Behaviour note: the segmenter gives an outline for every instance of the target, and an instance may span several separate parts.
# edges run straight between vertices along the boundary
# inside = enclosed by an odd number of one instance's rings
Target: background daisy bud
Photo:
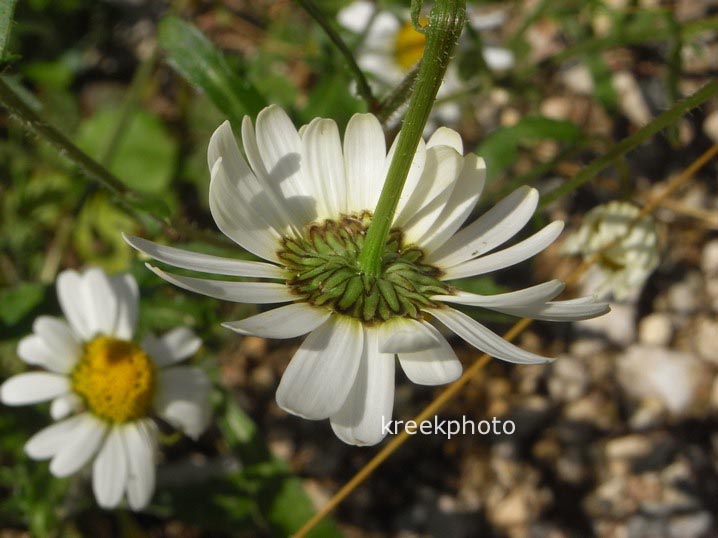
[[[215,222],[226,236],[267,262],[241,261],[185,251],[133,237],[125,237],[130,245],[162,263],[199,272],[264,279],[254,282],[186,277],[149,266],[162,279],[188,290],[231,302],[285,305],[224,326],[241,334],[272,338],[290,338],[309,334],[286,368],[276,394],[279,406],[291,413],[312,420],[330,419],[334,432],[345,442],[358,445],[375,444],[383,439],[382,423],[391,419],[394,392],[395,356],[409,379],[418,384],[437,385],[456,380],[463,369],[453,350],[433,323],[438,321],[476,348],[509,362],[533,364],[551,360],[516,347],[448,303],[477,306],[517,316],[563,321],[589,318],[605,313],[609,307],[590,298],[554,302],[565,285],[556,280],[515,292],[486,296],[460,291],[451,281],[512,266],[540,252],[555,240],[564,225],[557,221],[510,247],[500,248],[527,224],[537,208],[538,192],[530,187],[520,187],[462,230],[484,186],[485,163],[472,153],[464,156],[462,138],[453,130],[441,128],[418,147],[381,256],[381,266],[376,276],[362,271],[358,258],[397,143],[387,150],[380,122],[371,114],[355,114],[349,122],[342,141],[335,121],[319,118],[297,130],[283,109],[271,105],[258,115],[255,127],[246,116],[242,125],[242,152],[227,121],[216,130],[209,144],[210,206]]]
[[[25,363],[44,369],[13,376],[0,386],[0,400],[7,405],[21,405],[51,401],[51,416],[59,422],[40,431],[25,444],[25,451],[32,459],[50,459],[50,472],[59,477],[71,475],[91,463],[93,491],[99,505],[105,508],[117,507],[125,497],[131,509],[140,510],[149,503],[155,488],[155,458],[158,430],[153,418],[160,417],[193,438],[197,438],[207,427],[210,416],[209,391],[211,382],[203,371],[195,367],[176,365],[199,350],[201,342],[188,328],[177,328],[160,337],[148,336],[140,343],[133,339],[138,316],[139,296],[137,283],[130,274],[111,276],[94,267],[82,273],[67,269],[57,277],[57,294],[65,319],[43,316],[38,317],[33,324],[33,333],[20,341],[16,352]]]
[[[613,295],[616,299],[621,300],[642,287],[649,276],[659,263],[659,243],[655,220],[649,215],[641,218],[635,222],[641,210],[631,202],[613,201],[594,208],[587,213],[580,228],[566,240],[562,248],[563,252],[569,254],[580,254],[585,260],[599,253],[599,257],[592,269],[595,288],[590,291],[603,298]]]

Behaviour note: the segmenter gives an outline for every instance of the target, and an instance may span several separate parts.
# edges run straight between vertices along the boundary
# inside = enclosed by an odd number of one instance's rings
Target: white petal
[[[401,353],[406,352],[410,353],[430,349],[438,348],[441,344],[435,332],[426,328],[425,324],[415,320],[407,318],[395,318],[381,324],[375,329],[378,336],[379,351],[383,353]]]
[[[450,308],[443,308],[439,309],[426,309],[426,311],[435,317],[451,330],[471,345],[482,351],[499,359],[518,364],[539,364],[549,362],[553,360],[521,349],[505,340],[465,314]]]
[[[509,307],[499,310],[505,313],[521,317],[527,317],[533,319],[549,321],[574,321],[588,319],[603,315],[610,311],[610,306],[606,303],[585,303],[570,301],[560,301],[556,302],[551,302],[541,305],[532,305],[520,307]]]
[[[66,420],[51,425],[43,429],[31,437],[25,445],[24,450],[29,457],[39,460],[51,458],[75,436],[75,431],[78,426],[87,419],[86,414],[75,416]]]
[[[375,11],[376,11],[375,3],[364,0],[357,0],[349,4],[337,13],[337,19],[340,25],[356,33],[362,33],[370,22]]]
[[[209,200],[210,210],[217,226],[223,233],[245,249],[262,258],[272,261],[278,261],[277,252],[282,233],[270,224],[258,208],[261,195],[253,196],[248,190],[248,185],[252,184],[244,178],[230,176],[222,157],[216,161],[211,170],[211,178],[209,194]]]
[[[500,245],[515,235],[528,221],[535,211],[539,198],[537,189],[524,186],[517,189],[499,202],[492,208],[471,224],[457,233],[442,246],[427,256],[427,263],[447,268],[486,253]]]
[[[113,426],[109,433],[93,464],[93,490],[99,506],[106,509],[115,508],[121,501],[125,491],[128,473],[128,466],[121,431],[121,426]]]
[[[147,267],[164,280],[189,291],[220,299],[234,302],[260,304],[288,302],[298,300],[298,296],[291,293],[285,284],[261,282],[240,282],[202,279],[182,276],[165,272],[158,268],[147,264]]]
[[[494,253],[447,268],[440,280],[449,280],[484,274],[516,264],[529,258],[548,247],[560,234],[564,225],[562,221],[554,221],[526,239],[512,246]]]
[[[100,334],[114,336],[118,313],[119,300],[107,274],[99,268],[89,268],[82,276],[84,289],[90,308],[86,315],[86,319],[93,336]]]
[[[82,347],[79,341],[66,322],[62,320],[48,316],[39,316],[33,324],[33,332],[42,338],[55,357],[53,370],[65,372],[69,371],[74,365],[82,352]]]
[[[376,199],[376,189],[380,190],[385,178],[382,176],[386,155],[386,145],[384,133],[378,120],[373,114],[354,114],[347,125],[344,138],[344,158],[348,192],[347,197],[348,212],[358,212],[364,210],[373,210]]]
[[[183,366],[169,368],[158,372],[158,388],[154,403],[154,407],[158,414],[174,426],[195,440],[205,430],[209,422],[211,412],[209,398],[211,384],[206,374],[200,368]]]
[[[461,173],[446,205],[433,224],[416,242],[427,253],[431,253],[445,243],[460,227],[469,216],[479,198],[485,184],[486,168],[484,160],[471,153],[463,157],[463,165]]]
[[[311,185],[304,177],[303,164],[301,160],[302,146],[301,139],[294,125],[284,110],[275,105],[270,105],[259,113],[256,120],[256,145],[268,175],[268,181],[280,190],[291,209],[293,220],[300,226],[317,219],[316,200],[312,199]]]
[[[481,295],[458,290],[455,295],[441,295],[433,296],[432,300],[497,309],[508,307],[518,307],[528,305],[534,307],[541,305],[552,299],[562,292],[565,287],[565,283],[555,278],[554,280],[520,290],[511,292],[492,295]]]
[[[94,455],[102,443],[108,428],[107,424],[87,413],[78,416],[83,417],[74,429],[72,437],[59,449],[52,459],[50,465],[50,472],[58,477],[65,477],[74,473],[84,466]]]
[[[117,299],[117,313],[116,322],[113,334],[118,338],[126,340],[132,339],[137,323],[139,304],[139,289],[136,281],[132,275],[128,274],[120,274],[110,277],[109,281],[112,288]]]
[[[172,330],[166,333],[159,338],[149,334],[142,342],[142,347],[145,351],[152,359],[157,367],[160,368],[179,362],[195,354],[201,346],[202,342],[191,329],[181,327]]]
[[[313,186],[313,194],[317,202],[317,219],[337,218],[339,214],[347,213],[347,202],[346,181],[341,143],[338,129],[336,123],[329,119],[316,118],[307,127],[302,138],[302,163],[306,180],[311,182]]]
[[[340,316],[333,316],[308,336],[293,357],[282,377],[276,395],[278,405],[287,412],[312,420],[325,419],[337,413],[344,403],[354,382],[362,353],[364,336],[361,323],[353,319]]]
[[[252,162],[252,157],[260,155],[256,149],[256,140],[249,117],[244,117],[242,135],[245,148],[254,147],[254,152],[247,151],[247,156],[254,169],[250,168],[240,152],[229,122],[224,122],[214,133],[208,149],[208,163],[211,171],[220,158],[227,176],[234,188],[234,194],[239,196],[243,213],[262,224],[263,229],[273,230],[282,235],[283,231],[292,227],[291,209],[287,204],[286,197],[282,194],[280,185],[272,185],[267,180],[267,172],[262,162]],[[245,133],[245,124],[250,126],[249,132]]]
[[[422,385],[439,385],[448,383],[458,379],[462,372],[462,366],[450,345],[437,329],[428,323],[421,322],[426,326],[427,330],[434,333],[440,344],[435,348],[411,353],[399,353],[398,358],[402,368],[409,379],[414,383]]]
[[[286,278],[282,268],[275,265],[261,262],[238,260],[188,251],[156,243],[137,237],[123,234],[124,239],[130,246],[150,257],[175,267],[202,272],[233,276],[281,279]]]
[[[135,421],[121,427],[121,434],[126,454],[126,460],[128,464],[127,490],[128,502],[132,510],[140,510],[148,504],[154,491],[155,483],[155,459],[156,430],[152,421]]]
[[[362,446],[378,444],[386,434],[384,426],[391,421],[394,396],[395,376],[395,360],[393,354],[380,353],[378,349],[378,332],[370,329],[365,331],[365,342],[360,363],[354,384],[343,406],[331,419],[332,429],[340,439],[349,444]]]
[[[413,194],[408,200],[401,213],[397,214],[394,224],[403,228],[407,242],[414,243],[428,231],[445,208],[461,172],[463,164],[463,157],[452,148],[445,146],[440,146],[427,149],[427,156],[423,175]]]
[[[417,149],[412,161],[402,193],[395,212],[395,220],[398,215],[401,215],[404,208],[412,197],[413,193],[418,189],[423,174],[427,156],[426,145],[423,139],[420,139]],[[384,180],[387,176],[401,133],[399,133],[394,141],[386,157],[384,170],[381,175],[382,181],[380,186],[383,187]],[[374,208],[381,192],[381,188],[374,194],[373,202],[371,207]],[[421,187],[423,194],[426,185]]]
[[[312,306],[306,303],[296,303],[268,311],[239,321],[224,323],[222,325],[242,335],[252,335],[267,338],[292,338],[306,334],[314,330],[325,322],[331,314],[331,310]]]
[[[62,310],[74,331],[83,341],[87,341],[93,338],[94,334],[90,318],[93,307],[89,297],[85,292],[85,284],[83,279],[80,274],[73,270],[65,270],[58,275],[56,282],[56,288],[59,302]]]
[[[60,420],[77,411],[82,407],[82,401],[80,397],[73,393],[67,393],[56,398],[51,402],[50,413],[54,420]]]
[[[445,127],[439,127],[427,141],[427,149],[431,148],[431,147],[444,145],[453,148],[459,155],[463,155],[463,143],[460,134],[452,129]]]
[[[32,334],[21,339],[18,345],[17,352],[18,356],[27,364],[40,366],[46,369],[54,372],[63,374],[69,372],[77,360],[80,355],[68,356],[50,348],[44,339],[36,334]]]
[[[0,387],[0,401],[7,405],[24,405],[47,401],[66,393],[70,390],[70,383],[67,376],[59,374],[43,372],[30,372],[13,376],[5,381]]]

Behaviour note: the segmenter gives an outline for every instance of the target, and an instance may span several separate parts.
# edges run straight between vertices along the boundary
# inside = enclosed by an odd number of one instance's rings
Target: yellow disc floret
[[[100,335],[85,345],[84,354],[71,374],[72,386],[74,392],[81,396],[91,412],[100,418],[115,423],[122,423],[138,419],[148,415],[155,387],[155,369],[151,358],[135,343]]]
[[[397,64],[403,69],[408,71],[421,59],[425,46],[426,40],[425,35],[416,30],[411,22],[403,25],[396,34],[394,46],[394,58]],[[425,24],[425,20],[419,22]]]

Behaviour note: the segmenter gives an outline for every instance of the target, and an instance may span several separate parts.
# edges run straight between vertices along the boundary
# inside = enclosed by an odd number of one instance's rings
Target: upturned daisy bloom
[[[659,263],[659,244],[657,231],[654,219],[647,215],[635,222],[641,210],[631,202],[613,201],[607,204],[597,206],[587,213],[579,230],[568,238],[562,248],[563,252],[570,254],[579,254],[588,259],[599,253],[598,262],[594,264],[588,281],[597,283],[590,290],[598,296],[607,297],[612,294],[616,299],[621,300],[642,287],[645,281]]]
[[[338,21],[346,29],[363,36],[361,44],[356,53],[357,63],[362,69],[375,83],[379,90],[388,90],[398,85],[419,61],[423,53],[426,40],[425,36],[414,28],[408,10],[399,11],[399,16],[391,11],[378,9],[376,3],[360,0],[350,4],[338,12]],[[482,55],[487,66],[490,70],[499,71],[510,69],[514,63],[513,54],[507,48],[491,45],[483,45]],[[500,26],[505,21],[505,14],[499,11],[487,15],[470,8],[466,11],[468,22],[476,32],[483,32]],[[460,92],[465,86],[459,75],[455,65],[451,62],[436,98],[441,99]],[[447,101],[436,106],[431,117],[443,124],[458,122],[461,109],[455,101]],[[461,51],[461,41],[457,50]]]
[[[197,351],[202,342],[187,328],[177,328],[160,337],[148,336],[139,344],[133,340],[138,311],[138,288],[133,276],[126,274],[109,277],[101,270],[94,268],[81,273],[69,270],[60,273],[56,285],[59,302],[66,320],[45,316],[38,317],[33,324],[33,333],[20,341],[17,352],[25,363],[46,369],[13,376],[0,386],[0,400],[7,405],[23,405],[52,400],[50,409],[52,417],[59,422],[40,431],[27,442],[24,450],[33,459],[51,459],[50,470],[55,476],[64,477],[77,472],[92,460],[92,485],[98,504],[106,508],[116,507],[126,495],[129,507],[136,511],[145,507],[153,494],[155,482],[155,457],[158,429],[152,417],[160,417],[193,438],[198,437],[208,425],[210,412],[208,393],[210,386],[207,376],[198,368],[176,365]]]
[[[473,154],[463,155],[462,139],[456,132],[443,127],[418,146],[383,254],[380,274],[374,278],[361,271],[357,260],[397,143],[387,152],[380,122],[371,114],[355,114],[349,122],[342,142],[335,121],[318,118],[298,131],[282,109],[272,105],[258,114],[255,127],[245,116],[241,130],[244,153],[239,149],[228,121],[216,130],[209,143],[208,162],[211,171],[210,210],[220,230],[242,247],[268,262],[241,261],[185,251],[134,237],[125,237],[134,248],[157,260],[176,267],[208,273],[266,279],[259,282],[215,280],[182,276],[149,266],[159,277],[188,290],[230,301],[259,304],[284,303],[288,304],[224,326],[241,334],[272,338],[292,338],[309,333],[283,375],[276,396],[280,408],[307,419],[329,419],[336,434],[348,444],[375,444],[383,438],[382,424],[392,417],[396,355],[407,377],[417,384],[436,385],[456,380],[463,369],[452,348],[429,320],[437,320],[478,349],[510,362],[532,364],[550,360],[512,345],[469,316],[447,305],[453,303],[478,306],[514,315],[546,320],[575,320],[606,313],[606,304],[595,304],[591,298],[559,302],[552,301],[565,286],[556,280],[515,292],[486,296],[461,291],[451,284],[451,280],[488,273],[524,261],[552,243],[564,225],[557,221],[510,247],[496,250],[527,224],[537,206],[538,193],[529,187],[521,187],[471,224],[459,231],[478,199],[484,183],[485,162]]]

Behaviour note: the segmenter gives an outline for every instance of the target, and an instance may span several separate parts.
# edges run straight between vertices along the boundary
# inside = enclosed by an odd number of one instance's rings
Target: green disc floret
[[[385,321],[395,317],[421,318],[421,308],[441,306],[429,299],[434,295],[444,295],[452,293],[452,288],[439,280],[441,271],[436,267],[423,263],[424,254],[422,250],[412,245],[405,245],[401,230],[392,228],[384,246],[381,258],[381,269],[378,276],[372,277],[362,271],[359,264],[359,258],[371,217],[369,211],[358,215],[344,215],[338,220],[328,220],[306,226],[301,237],[283,238],[284,249],[278,253],[279,258],[284,262],[290,275],[287,281],[288,286],[312,305],[328,307],[338,313],[351,316],[368,323]]]

